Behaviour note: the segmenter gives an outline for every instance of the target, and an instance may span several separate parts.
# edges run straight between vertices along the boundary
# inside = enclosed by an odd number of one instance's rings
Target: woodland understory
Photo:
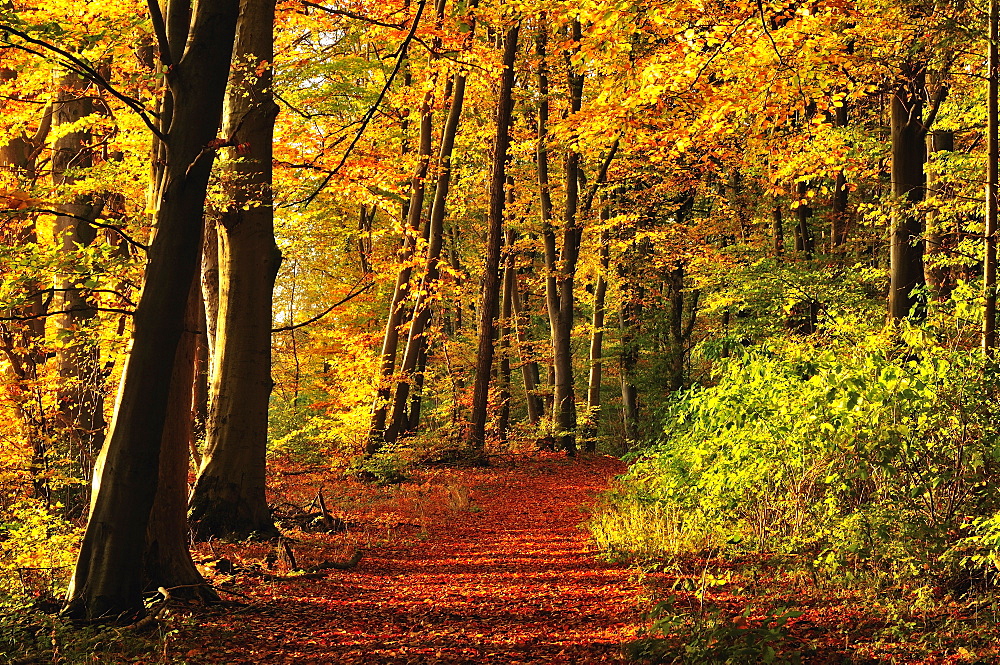
[[[1000,64],[997,2],[898,0],[433,0],[7,0],[0,7],[0,662],[521,663],[1000,663],[996,586],[1000,555],[1000,369],[996,354]]]

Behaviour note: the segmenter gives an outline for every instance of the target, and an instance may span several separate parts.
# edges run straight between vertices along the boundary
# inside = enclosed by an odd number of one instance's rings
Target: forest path
[[[358,497],[353,497],[356,510],[343,512],[353,531],[364,529],[370,538],[382,533],[366,550],[366,556],[353,571],[330,571],[323,578],[240,584],[237,588],[256,597],[250,609],[229,618],[214,648],[229,654],[230,662],[291,663],[579,663],[621,662],[620,645],[633,634],[638,584],[628,570],[599,560],[583,526],[587,506],[625,466],[613,457],[594,456],[571,461],[556,455],[541,455],[486,469],[440,470],[421,483],[409,483],[371,497],[359,520]],[[297,557],[338,558],[339,554],[314,540],[312,555],[305,543],[296,546]]]

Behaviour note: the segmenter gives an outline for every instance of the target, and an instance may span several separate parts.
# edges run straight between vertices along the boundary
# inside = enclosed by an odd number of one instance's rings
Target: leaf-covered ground
[[[357,545],[366,552],[356,569],[333,570],[297,579],[288,570],[287,555],[278,547],[279,561],[267,561],[272,546],[220,545],[198,548],[211,573],[219,557],[236,564],[230,586],[248,606],[239,610],[200,617],[198,628],[182,629],[175,643],[167,645],[171,656],[191,662],[326,663],[592,663],[621,661],[621,644],[635,634],[640,586],[630,570],[598,560],[582,523],[587,518],[586,507],[623,467],[617,459],[600,456],[571,461],[556,454],[499,463],[487,469],[433,469],[402,485],[379,489],[315,474],[278,476],[275,497],[303,506],[322,488],[329,511],[347,523],[346,534],[293,533],[292,553],[301,569],[326,560],[344,560]],[[213,583],[226,584],[230,576],[214,574]]]

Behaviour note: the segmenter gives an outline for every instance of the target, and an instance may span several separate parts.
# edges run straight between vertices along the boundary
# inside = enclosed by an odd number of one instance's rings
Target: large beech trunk
[[[182,330],[189,292],[199,266],[205,196],[215,152],[212,146],[218,131],[228,76],[239,6],[237,0],[200,0],[188,21],[169,21],[170,27],[183,26],[183,49],[171,48],[164,58],[170,66],[165,79],[175,101],[164,136],[167,159],[155,204],[155,234],[150,245],[142,294],[133,316],[134,331],[131,350],[124,371],[110,433],[96,464],[91,513],[71,582],[67,615],[76,620],[130,621],[143,612],[141,593],[144,585],[142,559],[149,520],[158,482],[159,459],[175,356]],[[190,7],[174,1],[168,14],[173,16]]]
[[[513,108],[514,65],[517,52],[519,25],[509,27],[504,39],[503,68],[496,112],[496,132],[490,188],[490,205],[488,219],[487,252],[484,274],[475,375],[469,443],[473,449],[482,450],[485,444],[485,433],[487,417],[490,376],[493,363],[496,328],[495,324],[501,287],[501,275],[500,270],[504,225],[506,172],[510,142],[510,126]]]
[[[196,377],[196,355],[202,322],[201,295],[198,281],[194,279],[187,306],[184,329],[176,353],[168,401],[167,414],[161,444],[157,490],[148,527],[143,563],[146,590],[153,591],[160,587],[177,589],[171,593],[173,597],[218,601],[218,596],[205,582],[192,560],[188,546],[188,529],[187,516],[189,452],[194,439],[194,404]]]
[[[190,501],[190,522],[196,538],[223,537],[241,539],[252,536],[267,538],[277,535],[265,497],[268,403],[273,384],[271,374],[272,294],[281,256],[274,239],[271,176],[273,128],[278,109],[271,94],[275,0],[242,0],[234,57],[237,64],[226,99],[224,134],[243,150],[234,150],[226,168],[230,185],[228,209],[221,211],[218,225],[220,294],[205,455]]]
[[[62,331],[64,343],[58,349],[56,359],[57,370],[61,380],[58,396],[57,428],[67,447],[63,454],[71,455],[79,472],[88,483],[95,459],[104,435],[104,395],[100,348],[88,329],[97,313],[93,305],[82,293],[82,283],[86,276],[81,267],[68,275],[57,275],[55,306],[61,313],[54,318],[56,326]],[[96,228],[86,221],[96,218],[100,204],[91,197],[77,196],[73,201],[59,206],[60,215],[55,218],[54,233],[66,253],[71,256],[81,247],[90,246],[97,238]],[[55,187],[70,186],[78,180],[77,170],[93,166],[92,136],[87,129],[76,129],[60,135],[54,142],[52,153],[52,177]],[[53,126],[57,129],[77,123],[95,113],[91,84],[72,72],[62,78],[53,108]],[[85,493],[78,492],[64,499],[70,512],[86,503]]]

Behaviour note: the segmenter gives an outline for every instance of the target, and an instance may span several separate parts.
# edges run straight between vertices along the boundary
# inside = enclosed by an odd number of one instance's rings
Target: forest
[[[999,7],[993,0],[258,0],[4,0],[0,15],[0,662],[517,663],[1000,663],[997,584],[1000,559],[1000,367],[997,356]]]

